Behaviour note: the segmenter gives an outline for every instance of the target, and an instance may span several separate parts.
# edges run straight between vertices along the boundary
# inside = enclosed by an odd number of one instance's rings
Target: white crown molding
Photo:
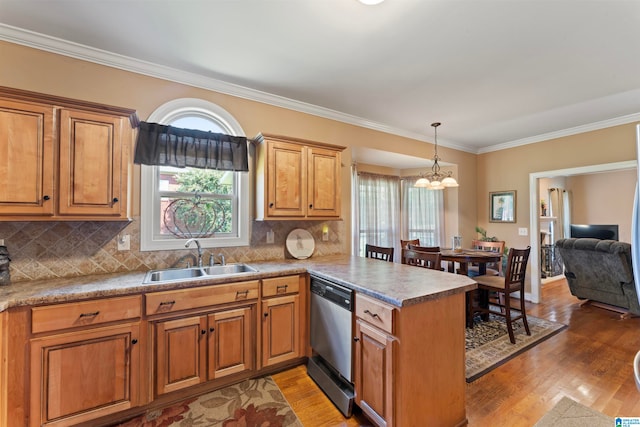
[[[541,142],[549,140],[578,134],[606,128],[640,121],[640,112],[632,114],[578,126],[561,130],[538,135],[482,148],[477,151],[477,154],[486,153]]]
[[[433,143],[425,134],[409,131],[334,110],[253,89],[192,73],[183,71],[98,49],[0,23],[0,40],[107,66],[152,77],[192,86],[271,105],[386,133],[426,142]],[[477,149],[440,139],[440,146],[474,154],[478,154],[501,150],[561,137],[628,123],[640,120],[640,113],[630,115],[567,129]]]

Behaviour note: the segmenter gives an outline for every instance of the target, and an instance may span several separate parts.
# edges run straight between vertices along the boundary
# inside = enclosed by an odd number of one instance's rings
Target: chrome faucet
[[[188,248],[193,241],[196,244],[197,248],[198,257],[197,258],[198,267],[203,267],[203,263],[202,258],[203,253],[202,248],[199,241],[197,239],[193,238],[188,240],[187,240],[185,244],[185,248]]]
[[[218,254],[219,259],[220,257],[220,263],[222,266],[226,265],[225,257],[221,252],[220,254]]]

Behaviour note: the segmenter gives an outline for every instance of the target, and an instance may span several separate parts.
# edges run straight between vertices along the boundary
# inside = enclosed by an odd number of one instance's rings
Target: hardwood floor
[[[613,417],[617,416],[640,417],[640,394],[635,385],[632,362],[636,352],[640,349],[640,318],[620,319],[620,314],[586,304],[581,307],[578,299],[570,295],[566,282],[561,280],[543,285],[541,304],[527,304],[527,314],[567,324],[567,329],[513,359],[467,386],[467,415],[470,427],[531,427],[564,396]],[[272,376],[273,377],[305,427],[326,426],[370,426],[362,415],[345,419],[306,374],[306,368],[301,366]]]

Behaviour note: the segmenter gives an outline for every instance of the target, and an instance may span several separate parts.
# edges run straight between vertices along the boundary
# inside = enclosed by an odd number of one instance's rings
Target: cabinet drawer
[[[392,307],[372,298],[356,293],[355,306],[355,310],[356,316],[364,320],[368,323],[377,327],[389,333],[393,334],[394,318],[394,313],[396,310]]]
[[[263,279],[262,296],[267,297],[296,293],[299,293],[299,286],[300,276],[294,275],[295,276],[278,277],[280,278]]]
[[[110,322],[141,317],[141,295],[134,296],[77,302],[37,307],[32,308],[32,333],[41,333],[75,327],[94,325]]]
[[[230,284],[225,284],[170,291],[149,293],[145,295],[146,301],[145,307],[148,315],[158,314],[205,307],[209,306],[258,298],[258,293],[259,281],[255,280]]]

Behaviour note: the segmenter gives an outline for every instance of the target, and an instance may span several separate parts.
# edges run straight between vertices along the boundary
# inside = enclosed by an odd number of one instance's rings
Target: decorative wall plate
[[[312,236],[307,230],[301,229],[293,229],[288,235],[286,241],[286,247],[289,253],[296,259],[304,259],[308,258],[313,254],[315,247],[315,241]]]

